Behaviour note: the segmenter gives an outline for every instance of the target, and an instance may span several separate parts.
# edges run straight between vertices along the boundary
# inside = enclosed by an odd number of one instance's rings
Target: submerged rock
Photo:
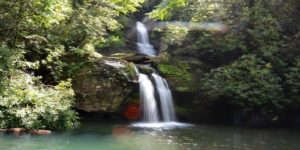
[[[10,131],[8,132],[11,132],[15,134],[20,134],[26,132],[26,129],[24,128],[12,128],[8,130]]]
[[[82,110],[88,112],[115,112],[119,111],[124,100],[129,93],[133,90],[134,86],[138,81],[138,77],[134,67],[134,64],[120,59],[112,58],[102,58],[95,61],[87,63],[80,69],[76,75],[73,80],[73,88],[75,92],[77,100],[75,106],[77,109]]]
[[[10,130],[8,129],[0,129],[0,132],[8,132]]]
[[[11,128],[9,129],[0,129],[0,132],[11,133],[18,135],[24,133],[29,133],[39,135],[47,135],[53,133],[49,130],[38,129],[32,130],[31,130],[23,128]]]
[[[52,133],[50,130],[29,130],[29,133],[39,135],[48,135]]]

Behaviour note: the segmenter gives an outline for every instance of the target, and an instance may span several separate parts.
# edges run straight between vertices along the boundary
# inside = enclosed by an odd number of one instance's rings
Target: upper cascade
[[[136,24],[137,32],[137,45],[138,53],[147,55],[151,56],[155,56],[156,54],[156,52],[151,44],[150,44],[147,30],[146,26],[142,23],[138,21]]]

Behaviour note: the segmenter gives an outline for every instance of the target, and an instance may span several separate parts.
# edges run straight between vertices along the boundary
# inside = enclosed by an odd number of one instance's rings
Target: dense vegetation
[[[211,67],[199,81],[201,88],[198,92],[211,100],[222,101],[231,105],[236,106],[245,111],[254,111],[264,113],[278,113],[283,110],[299,108],[299,86],[300,82],[299,77],[300,37],[299,14],[300,2],[296,0],[279,1],[279,0],[268,1],[260,0],[247,0],[243,1],[237,0],[228,1],[224,0],[176,0],[172,1],[165,1],[159,5],[155,10],[149,13],[150,17],[160,20],[170,22],[168,26],[164,29],[158,29],[162,37],[161,47],[169,53],[173,57],[185,57],[197,60],[207,64]],[[173,21],[177,21],[184,22],[175,27]],[[198,30],[194,28],[198,25]]]
[[[161,55],[165,57],[157,67],[160,72],[167,76],[173,76],[192,86],[197,93],[212,101],[222,101],[246,111],[255,111],[263,113],[277,113],[284,110],[299,109],[300,105],[300,49],[300,17],[300,0],[273,0],[269,1],[257,0],[163,0],[152,11],[146,14],[152,19],[169,22],[165,28],[159,28],[153,29],[159,36],[160,43],[153,43],[160,46]],[[72,78],[80,67],[92,58],[89,56],[98,55],[95,51],[125,50],[126,44],[124,27],[128,25],[128,18],[135,19],[133,14],[144,8],[152,8],[147,6],[158,2],[149,0],[17,0],[12,1],[2,0],[0,4],[0,128],[16,127],[58,129],[68,129],[76,127],[78,123],[77,113],[73,110],[74,94],[71,84]],[[200,68],[199,72],[193,73],[198,64],[209,67]],[[180,87],[183,92],[187,87]]]
[[[95,47],[101,48],[106,46],[110,43],[115,43],[120,41],[120,37],[122,25],[118,22],[117,18],[122,15],[136,11],[136,9],[143,0],[45,0],[16,0],[14,1],[4,0],[0,2],[0,111],[0,128],[19,127],[34,129],[38,128],[55,129],[68,129],[76,127],[78,123],[77,113],[72,109],[74,97],[74,93],[71,86],[71,77],[82,64],[89,60],[89,56],[94,54]]]

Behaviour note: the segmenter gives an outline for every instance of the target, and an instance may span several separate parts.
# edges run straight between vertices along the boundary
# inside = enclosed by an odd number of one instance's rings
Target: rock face
[[[126,61],[112,58],[102,58],[95,61],[85,64],[78,72],[78,73],[73,80],[73,88],[75,92],[76,96],[76,102],[75,107],[80,110],[88,112],[116,112],[120,110],[122,105],[123,101],[134,88],[134,86],[138,81],[138,77],[133,64]]]

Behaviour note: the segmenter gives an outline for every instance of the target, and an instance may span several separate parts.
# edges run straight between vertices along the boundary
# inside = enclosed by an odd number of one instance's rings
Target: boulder
[[[138,81],[138,76],[134,64],[120,59],[112,58],[107,58],[103,57],[95,60],[92,62],[86,63],[78,72],[73,79],[73,88],[75,92],[76,96],[75,108],[83,111],[90,112],[115,112],[119,111],[124,100],[134,88]]]

